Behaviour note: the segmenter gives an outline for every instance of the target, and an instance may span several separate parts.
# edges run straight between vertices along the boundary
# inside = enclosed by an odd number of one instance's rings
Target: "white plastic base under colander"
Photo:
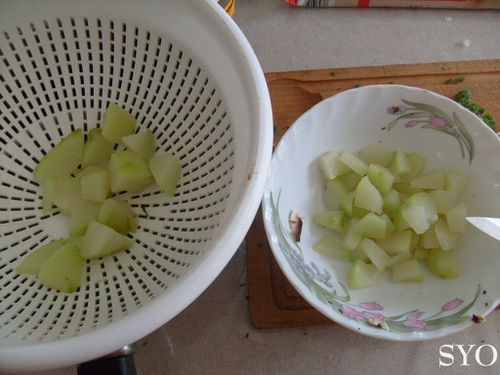
[[[271,107],[266,84],[258,62],[249,45],[234,23],[215,2],[208,0],[128,0],[2,1],[0,5],[0,372],[40,370],[66,366],[101,356],[139,339],[168,321],[195,299],[223,269],[243,239],[258,208],[269,168],[273,135]],[[57,210],[45,216],[41,208],[41,189],[33,180],[33,171],[39,159],[65,135],[77,127],[87,130],[101,125],[103,114],[110,102],[117,102],[137,117],[139,130],[150,128],[157,137],[160,150],[169,150],[180,158],[183,170],[177,196],[169,200],[157,187],[127,198],[139,215],[139,230],[131,236],[135,245],[128,251],[87,263],[86,278],[78,292],[69,294],[50,291],[32,278],[15,274],[14,269],[31,250],[65,233],[66,225]]]

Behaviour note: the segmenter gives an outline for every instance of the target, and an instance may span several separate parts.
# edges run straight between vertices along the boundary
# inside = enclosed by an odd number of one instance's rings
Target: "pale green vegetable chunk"
[[[380,193],[374,185],[372,184],[367,176],[364,176],[361,180],[357,186],[354,201],[354,206],[361,208],[381,214],[383,209],[383,202],[382,197]]]
[[[348,217],[352,217],[353,211],[353,205],[355,193],[352,191],[346,195],[341,199],[340,206],[341,208]]]
[[[123,191],[127,191],[131,193],[138,193],[154,183],[153,177],[145,161],[140,156],[129,150],[116,152],[111,155],[109,166],[109,174],[111,191],[115,193]]]
[[[349,251],[348,252],[349,261],[351,262],[355,262],[357,260],[361,260],[364,262],[365,262],[369,263],[370,261],[368,257],[364,251],[360,248],[358,247],[353,250]]]
[[[384,194],[390,191],[394,182],[394,177],[390,171],[386,168],[375,164],[370,164],[367,169],[367,175],[369,178],[371,183],[378,189],[381,194]]]
[[[400,263],[392,267],[392,281],[400,283],[405,282],[423,282],[423,274],[422,270],[418,261],[413,259],[414,260],[408,260]]]
[[[348,172],[337,178],[345,187],[348,191],[353,191],[361,180],[362,176],[354,172]]]
[[[26,275],[37,276],[40,270],[43,265],[56,250],[64,244],[65,240],[61,237],[60,239],[54,240],[36,249],[24,259],[22,263],[16,268],[16,273]]]
[[[445,214],[452,209],[455,205],[457,197],[457,193],[452,190],[434,190],[430,192],[430,193],[434,200],[437,210],[438,214]]]
[[[356,224],[358,220],[356,219],[351,219],[347,225],[346,226],[345,234],[342,238],[341,245],[345,250],[351,251],[357,248],[363,237],[354,229],[354,225]]]
[[[410,196],[420,192],[423,192],[423,190],[416,188],[412,187],[408,184],[403,182],[395,182],[393,185],[393,189],[397,191],[398,193],[403,194]]]
[[[83,240],[83,236],[82,235],[78,235],[76,236],[71,236],[71,237],[67,239],[66,243],[71,245],[75,247],[78,251],[79,252],[81,248]]]
[[[426,217],[430,222],[434,222],[438,220],[437,208],[434,201],[431,196],[427,193],[417,193],[408,198],[405,202],[406,205],[411,206],[420,206],[424,208],[426,212]]]
[[[466,229],[467,223],[466,218],[468,213],[467,208],[464,204],[458,204],[446,214],[446,218],[449,228],[452,232],[459,233],[464,233]]]
[[[440,244],[437,238],[435,231],[435,225],[433,225],[419,237],[419,244],[425,249],[431,249],[435,248],[440,247]]]
[[[364,238],[360,243],[359,247],[364,251],[367,256],[379,271],[383,271],[387,266],[387,265],[390,260],[390,256],[382,249],[372,240],[368,238]]]
[[[394,151],[388,149],[380,143],[375,143],[367,146],[359,152],[359,157],[368,164],[377,164],[383,166],[387,166],[394,156]]]
[[[45,286],[59,291],[68,293],[73,292],[78,289],[81,283],[82,275],[85,263],[78,253],[76,247],[69,243],[66,244],[58,248],[43,265],[38,275],[38,280]]]
[[[328,151],[319,157],[319,166],[324,178],[327,180],[330,180],[342,175],[350,171],[350,168],[341,161],[338,153],[332,151]]]
[[[42,183],[47,182],[50,178],[71,173],[75,171],[81,162],[82,155],[84,144],[84,138],[83,131],[80,129],[75,130],[64,138],[42,158],[36,167],[34,173],[34,177],[37,182]]]
[[[391,268],[395,266],[396,265],[408,260],[411,260],[412,258],[411,254],[407,253],[397,253],[396,255],[392,256],[387,265],[387,268]]]
[[[431,272],[436,276],[442,278],[454,278],[458,276],[459,270],[459,264],[457,256],[453,250],[449,251],[444,251],[441,249],[431,249],[429,253],[425,260],[425,262]]]
[[[80,206],[71,213],[70,222],[70,236],[79,236],[84,234],[87,228],[90,221],[98,219],[98,215],[101,205],[96,202],[85,202],[80,204]]]
[[[458,241],[458,234],[451,231],[447,223],[443,220],[439,220],[434,226],[434,230],[438,241],[442,250],[448,250],[456,248]]]
[[[396,227],[397,232],[398,231],[403,231],[403,230],[411,228],[410,224],[406,221],[402,215],[402,209],[397,209],[393,215],[393,221]]]
[[[354,224],[354,229],[360,234],[364,237],[367,237],[377,239],[383,239],[386,237],[387,223],[385,219],[372,212],[370,212]]]
[[[347,281],[348,279],[348,286],[353,289],[357,289],[364,288],[374,285],[377,281],[380,275],[380,273],[377,269],[373,264],[368,264],[360,260],[356,260],[353,264],[348,274]]]
[[[337,179],[327,181],[326,187],[323,198],[325,204],[328,208],[333,210],[338,209],[342,202],[346,197],[349,193],[341,181]]]
[[[445,170],[445,183],[444,190],[451,190],[460,193],[464,192],[467,182],[467,175],[462,172],[449,170]]]
[[[134,134],[129,135],[122,138],[122,143],[129,149],[133,151],[140,156],[147,162],[153,156],[156,151],[157,146],[155,137],[151,130],[147,129],[147,130]]]
[[[429,249],[426,249],[422,247],[417,247],[414,252],[414,259],[419,260],[423,260],[429,255],[430,251]]]
[[[391,237],[387,238],[388,239],[378,241],[378,245],[386,252],[391,255],[395,255],[399,253],[404,253],[409,254],[412,248],[412,244],[414,233],[409,229],[394,233]]]
[[[392,189],[386,193],[382,195],[383,203],[383,210],[387,212],[391,213],[395,211],[400,208],[401,204],[400,194],[396,191],[396,190]]]
[[[113,229],[94,220],[91,221],[83,238],[82,245],[80,252],[80,256],[85,259],[93,259],[102,257],[130,248],[133,242],[127,237],[119,233]]]
[[[125,235],[130,232],[134,232],[137,228],[136,215],[132,209],[125,201],[115,198],[110,198],[103,202],[98,213],[98,221],[120,233]]]
[[[392,160],[388,166],[389,170],[394,174],[403,178],[411,173],[412,167],[406,153],[401,150],[397,150]]]
[[[55,178],[51,178],[43,184],[43,188],[42,207],[44,213],[48,213],[50,209],[54,206],[54,194],[55,182]]]
[[[175,196],[176,191],[181,175],[181,165],[179,160],[174,155],[167,153],[157,153],[151,157],[149,161],[149,168],[157,184],[161,187],[165,194],[171,197]]]
[[[108,107],[104,116],[102,131],[103,137],[114,143],[120,143],[123,137],[134,133],[136,123],[136,119],[128,112],[116,104],[112,103]]]
[[[343,151],[340,156],[340,160],[352,170],[356,173],[362,176],[366,174],[366,171],[368,167],[367,163],[366,163],[361,159],[355,155],[347,151]]]
[[[98,170],[89,173],[82,177],[80,182],[81,184],[81,194],[82,198],[86,200],[98,202],[102,202],[109,196],[111,192],[110,187],[110,183],[109,174],[108,170]]]
[[[421,206],[407,206],[402,209],[401,214],[402,216],[410,226],[417,234],[421,234],[428,230],[430,226],[429,219],[428,221],[425,208]]]
[[[331,211],[327,211],[313,216],[313,221],[317,224],[326,228],[331,229],[339,233],[344,233],[344,227],[343,225],[344,215],[343,211],[337,210],[333,210]]]
[[[381,217],[386,223],[386,229],[385,236],[386,238],[392,236],[396,231],[396,227],[388,215],[384,214],[382,214]]]
[[[81,165],[81,169],[85,169],[91,166],[102,166],[108,163],[114,147],[114,144],[103,137],[101,129],[95,129],[91,130],[89,134],[89,138],[84,147]]]
[[[425,167],[426,162],[425,158],[421,155],[417,153],[413,152],[409,153],[407,153],[407,157],[409,162],[411,166],[411,170],[410,172],[406,177],[407,180],[412,179],[420,175],[423,171]]]
[[[438,216],[436,207],[434,201],[430,195],[426,193],[416,193],[405,201],[405,205],[402,209],[401,213],[403,217],[417,234],[421,234],[428,230],[431,224],[438,220]]]
[[[342,262],[348,261],[348,255],[346,251],[339,246],[338,239],[331,235],[326,235],[320,239],[317,243],[315,243],[313,247],[315,251],[321,254],[332,258],[339,261],[344,261]]]
[[[52,198],[53,202],[65,216],[70,216],[73,211],[80,206],[82,202],[81,193],[80,180],[74,177],[66,175],[59,175],[61,176],[54,177],[52,182],[48,182],[48,184],[53,184],[53,194]]]
[[[360,219],[367,215],[368,213],[373,212],[363,208],[355,207],[354,208],[354,204],[352,208],[352,213],[351,217],[353,218]]]
[[[435,171],[437,172],[432,172],[415,178],[410,181],[410,186],[414,188],[440,190],[444,189],[445,183],[445,173],[442,171]]]

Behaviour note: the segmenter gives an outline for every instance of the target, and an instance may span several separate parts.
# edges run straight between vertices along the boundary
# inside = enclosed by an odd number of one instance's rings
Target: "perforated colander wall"
[[[224,105],[208,76],[186,53],[153,31],[112,19],[67,17],[50,19],[19,25],[14,29],[2,30],[0,34],[0,339],[14,343],[35,343],[73,336],[97,328],[131,313],[163,292],[180,278],[202,257],[218,229],[228,196],[232,177],[234,153],[231,127]],[[39,159],[64,136],[76,128],[90,129],[100,125],[105,110],[111,102],[119,103],[137,118],[138,130],[151,129],[157,138],[160,150],[173,152],[180,158],[183,172],[176,197],[169,199],[155,186],[141,194],[127,197],[139,216],[139,230],[130,236],[135,241],[132,249],[103,259],[86,263],[86,278],[78,292],[71,294],[50,291],[30,277],[16,275],[14,270],[25,256],[39,246],[50,241],[60,227],[57,209],[45,216],[41,208],[41,189],[33,180],[33,171]]]

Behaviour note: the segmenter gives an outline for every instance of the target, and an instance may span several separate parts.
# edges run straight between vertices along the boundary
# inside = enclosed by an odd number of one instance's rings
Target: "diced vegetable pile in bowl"
[[[347,151],[340,152],[328,151],[319,158],[318,162],[326,185],[323,199],[326,211],[316,214],[313,219],[316,224],[332,230],[314,245],[315,251],[332,256],[339,260],[350,260],[352,264],[347,280],[349,288],[362,288],[372,286],[386,269],[390,270],[393,282],[423,282],[422,262],[438,278],[453,278],[459,274],[459,263],[455,250],[460,234],[466,230],[467,207],[459,201],[460,194],[464,191],[467,179],[465,173],[449,170],[441,170],[422,174],[427,160],[419,153],[388,149],[377,142],[366,147],[356,155]]]

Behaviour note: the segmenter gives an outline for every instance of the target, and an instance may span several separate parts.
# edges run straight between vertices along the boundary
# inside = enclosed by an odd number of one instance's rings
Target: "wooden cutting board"
[[[472,92],[472,101],[486,108],[500,127],[500,59],[489,60],[403,65],[394,65],[375,67],[345,68],[273,73],[266,74],[272,102],[275,130],[275,144],[298,117],[314,105],[324,99],[340,92],[360,85],[379,84],[401,84],[420,87],[451,97],[461,90],[468,89]],[[245,239],[248,265],[248,281],[250,316],[253,325],[257,328],[297,327],[332,323],[331,321],[312,308],[294,289],[284,276],[274,259],[266,239],[261,212],[259,211]],[[455,84],[446,84],[446,80],[464,77],[463,82]]]

